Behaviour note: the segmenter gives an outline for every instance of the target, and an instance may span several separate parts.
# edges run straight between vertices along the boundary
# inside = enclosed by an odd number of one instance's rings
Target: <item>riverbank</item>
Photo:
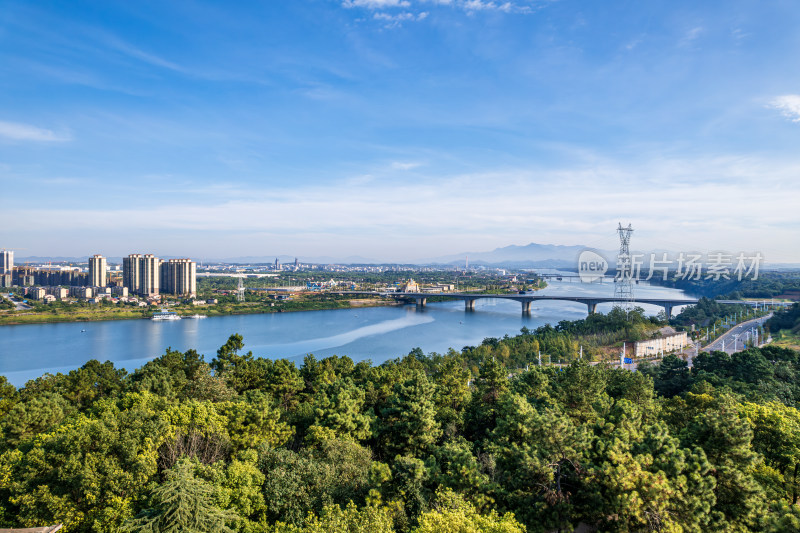
[[[169,310],[183,317],[199,314],[211,317],[308,311],[327,310],[404,305],[404,302],[368,298],[346,299],[331,296],[330,298],[289,300],[272,302],[259,301],[255,302],[229,302],[204,306],[170,306]],[[56,308],[40,311],[28,311],[0,312],[0,326],[7,325],[90,322],[142,319],[149,319],[155,311],[155,307],[141,308],[130,308],[114,306],[94,306],[73,309]]]

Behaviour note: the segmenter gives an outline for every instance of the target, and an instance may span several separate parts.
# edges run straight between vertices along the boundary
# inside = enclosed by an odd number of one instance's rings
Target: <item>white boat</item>
[[[160,311],[153,314],[151,319],[155,321],[174,320],[179,320],[182,318],[178,314],[172,311],[169,311],[165,309],[161,309]]]
[[[206,315],[196,314],[193,315],[188,316],[185,318],[200,319],[204,319],[208,317]]]

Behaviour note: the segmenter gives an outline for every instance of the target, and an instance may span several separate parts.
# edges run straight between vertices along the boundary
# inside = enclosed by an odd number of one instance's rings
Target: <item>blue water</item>
[[[534,302],[531,315],[523,316],[519,302],[492,299],[476,300],[475,312],[465,312],[462,301],[431,303],[419,311],[414,305],[340,310],[229,316],[159,322],[136,320],[8,326],[0,326],[0,375],[5,375],[16,387],[44,373],[67,372],[82,365],[89,359],[110,360],[117,366],[131,371],[164,353],[167,347],[183,351],[193,348],[210,360],[231,334],[240,333],[244,336],[245,348],[260,357],[293,359],[299,363],[308,352],[320,357],[336,354],[349,356],[357,361],[368,359],[375,363],[402,356],[417,346],[427,353],[479,344],[484,338],[518,334],[523,326],[533,329],[546,323],[583,318],[588,313],[585,305],[573,302],[547,301]],[[541,294],[613,295],[613,283],[587,284],[553,281]],[[653,286],[636,286],[636,295],[642,297],[685,298],[681,290]],[[648,313],[656,314],[662,308],[642,305]],[[613,304],[600,304],[597,312],[608,312]]]

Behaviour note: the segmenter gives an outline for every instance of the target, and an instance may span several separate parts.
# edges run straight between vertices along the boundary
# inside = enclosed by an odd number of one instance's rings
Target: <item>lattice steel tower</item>
[[[240,302],[244,302],[245,300],[245,290],[243,282],[243,277],[241,273],[238,278],[237,297],[237,301]]]
[[[624,299],[617,304],[628,312],[632,309],[634,300],[633,287],[633,266],[629,246],[631,235],[633,230],[630,224],[625,229],[620,222],[617,230],[620,240],[620,249],[617,260],[617,274],[615,278],[615,298]]]

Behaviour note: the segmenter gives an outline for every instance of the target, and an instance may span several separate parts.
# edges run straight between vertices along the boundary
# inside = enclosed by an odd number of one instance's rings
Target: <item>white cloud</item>
[[[684,34],[679,43],[680,46],[688,46],[698,39],[705,30],[705,28],[701,26],[697,26],[689,29]]]
[[[70,136],[58,134],[54,131],[26,124],[11,122],[0,121],[0,138],[4,138],[19,141],[50,142],[61,142],[70,140]]]
[[[416,15],[410,12],[406,12],[395,14],[390,14],[383,12],[379,12],[374,14],[374,18],[377,20],[381,20],[389,22],[399,22],[412,20],[416,20]]]
[[[409,162],[395,161],[391,163],[391,169],[396,170],[411,170],[418,167],[422,166],[422,163],[416,162]]]
[[[247,249],[227,251],[229,237],[248,242],[247,235],[264,235],[264,242],[250,239],[249,247],[273,246],[302,254],[375,255],[392,243],[384,257],[411,259],[534,241],[561,244],[585,244],[606,237],[614,244],[613,229],[620,218],[635,224],[639,247],[656,238],[680,243],[690,249],[761,250],[770,261],[800,260],[799,251],[785,248],[800,228],[800,213],[796,208],[800,193],[794,178],[800,170],[800,161],[778,162],[736,157],[714,157],[691,160],[657,160],[642,165],[602,160],[585,166],[559,169],[522,169],[453,176],[446,179],[432,175],[407,178],[398,167],[395,179],[355,179],[330,185],[302,188],[248,188],[222,195],[217,187],[197,191],[194,199],[168,205],[144,205],[119,209],[92,206],[64,208],[11,209],[9,214],[32,241],[37,233],[56,242],[77,231],[92,231],[95,236],[114,243],[116,233],[134,230],[138,236],[157,231],[167,241],[191,239],[197,256],[244,255]],[[53,230],[53,220],[71,221],[62,227],[63,235]]]
[[[508,0],[504,1],[488,0],[421,0],[421,2],[459,8],[468,12],[496,10],[506,12],[529,12],[548,3],[553,0],[516,0],[512,1]]]
[[[403,7],[409,7],[411,3],[407,0],[344,0],[342,5],[347,8],[362,7],[370,9],[381,9]]]
[[[428,16],[427,12],[414,13],[408,12],[403,12],[395,14],[388,13],[383,11],[381,11],[374,13],[373,19],[387,22],[386,27],[389,28],[401,26],[403,22],[411,22],[424,20]]]
[[[480,0],[467,0],[461,3],[462,7],[467,11],[497,10],[505,12],[509,12],[520,7],[510,2],[499,2]]]
[[[800,95],[796,94],[789,94],[776,97],[769,103],[769,107],[779,110],[784,116],[795,122],[800,122]]]
[[[422,5],[446,7],[463,11],[469,14],[484,11],[499,11],[507,13],[528,13],[554,0],[420,0],[343,0],[342,5],[346,8],[364,8],[377,11],[373,19],[389,22],[396,26],[405,21],[423,20],[429,16],[429,11],[417,11]],[[405,9],[403,13],[391,13],[390,10],[400,8]]]

